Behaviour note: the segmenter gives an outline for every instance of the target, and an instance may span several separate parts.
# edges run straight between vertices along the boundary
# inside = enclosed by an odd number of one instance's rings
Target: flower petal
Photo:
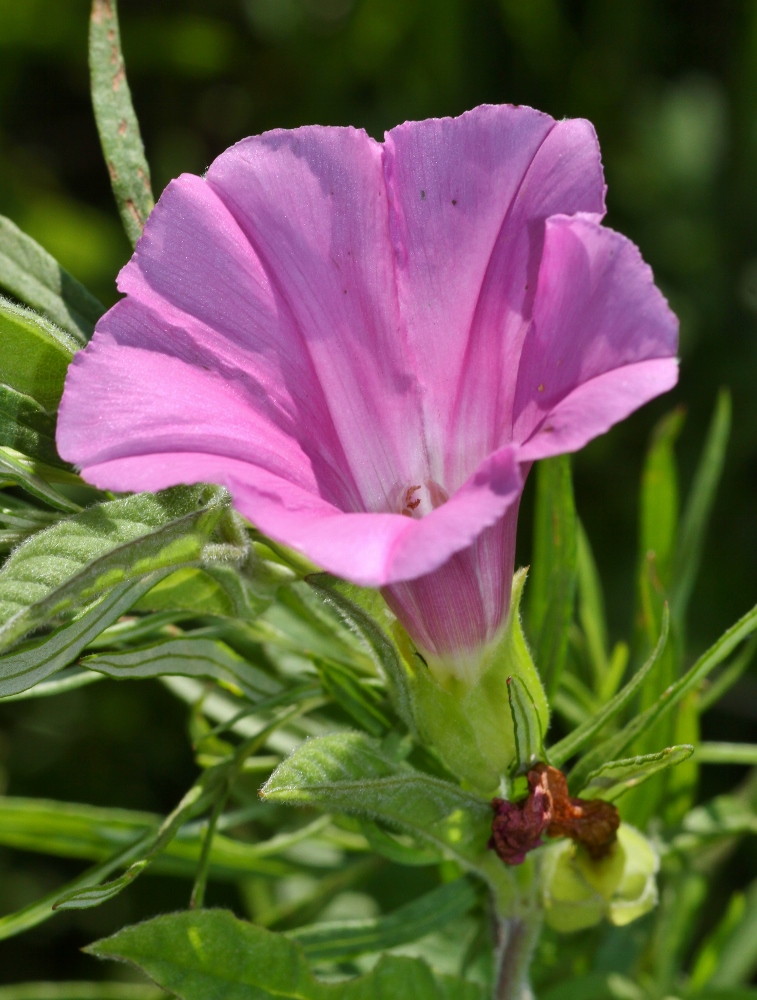
[[[651,270],[643,261],[636,246],[620,234],[598,225],[593,218],[556,216],[548,220],[532,324],[524,342],[515,400],[514,439],[524,444],[518,453],[523,461],[578,448],[653,397],[675,385],[678,321],[654,284]]]
[[[386,173],[398,267],[397,278],[402,315],[422,387],[426,434],[431,454],[431,476],[454,490],[485,455],[503,443],[481,424],[480,413],[485,410],[488,423],[502,423],[500,387],[512,358],[507,345],[519,328],[527,273],[538,261],[540,235],[532,223],[558,211],[603,211],[603,182],[596,140],[590,125],[581,121],[556,124],[552,118],[528,108],[482,106],[457,118],[407,122],[386,135]],[[459,445],[453,441],[456,409],[460,409],[466,430]],[[467,357],[469,332],[477,325],[473,362]],[[463,401],[456,404],[462,379],[467,380]],[[503,325],[513,309],[518,322]]]
[[[672,389],[678,381],[678,363],[676,358],[662,358],[639,362],[612,370],[581,384],[552,410],[536,431],[518,450],[519,460],[526,462],[579,450],[592,439],[604,433],[648,401]]]
[[[530,164],[499,233],[480,292],[470,333],[450,437],[455,449],[450,453],[448,478],[456,482],[468,463],[512,440],[513,409],[521,352],[533,307],[544,241],[546,219],[555,214],[591,213],[598,221],[604,213],[605,188],[599,149],[594,127],[588,121],[576,119],[557,122],[545,139]]]
[[[71,461],[83,467],[115,455],[220,449],[220,454],[235,453],[230,441],[241,442],[242,456],[253,461],[243,439],[254,423],[261,429],[252,436],[264,444],[268,427],[270,454],[292,450],[308,458],[313,470],[310,478],[328,499],[348,509],[362,506],[307,348],[290,316],[278,304],[265,273],[249,242],[221,201],[202,179],[186,175],[169,185],[148,221],[134,256],[119,277],[119,288],[129,296],[101,319],[92,343],[77,356],[67,382],[58,427],[59,449]],[[225,418],[221,397],[233,408],[234,420]],[[180,426],[180,437],[171,437]],[[245,431],[234,432],[235,423]]]
[[[100,488],[119,490],[126,481],[132,490],[156,490],[178,483],[213,482],[226,486],[233,495],[236,507],[267,535],[302,552],[322,568],[364,586],[383,586],[434,571],[454,554],[470,545],[484,529],[498,521],[520,494],[522,483],[513,448],[507,447],[489,458],[450,500],[419,521],[396,514],[344,513],[304,487],[260,468],[232,458],[186,452],[123,457],[88,467],[87,480]]]
[[[246,234],[265,270],[277,307],[291,316],[305,343],[365,511],[394,511],[398,489],[406,482],[427,474],[416,377],[409,366],[399,317],[381,146],[363,132],[349,128],[306,127],[292,131],[277,131],[244,140],[216,160],[206,178]]]

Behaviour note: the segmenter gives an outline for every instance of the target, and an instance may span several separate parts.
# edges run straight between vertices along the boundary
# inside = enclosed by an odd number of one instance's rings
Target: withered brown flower
[[[570,797],[565,775],[557,768],[541,763],[528,772],[529,795],[516,803],[497,798],[492,799],[494,815],[489,845],[506,864],[521,864],[529,851],[541,845],[544,832],[551,837],[567,836],[584,846],[592,858],[598,859],[606,855],[615,841],[620,819],[617,807],[600,799],[588,800]]]

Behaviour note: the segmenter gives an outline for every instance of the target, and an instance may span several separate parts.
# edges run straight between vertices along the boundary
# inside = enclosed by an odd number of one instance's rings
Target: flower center
[[[402,487],[398,505],[400,514],[408,517],[421,518],[446,502],[449,498],[449,494],[440,484],[433,480],[427,479],[421,483],[415,484],[409,484]]]

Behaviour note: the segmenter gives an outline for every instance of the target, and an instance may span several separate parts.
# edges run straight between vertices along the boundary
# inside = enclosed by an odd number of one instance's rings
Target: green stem
[[[540,934],[542,921],[539,914],[498,919],[498,930],[497,957],[494,1000],[528,1000],[532,997],[529,973],[534,950]]]

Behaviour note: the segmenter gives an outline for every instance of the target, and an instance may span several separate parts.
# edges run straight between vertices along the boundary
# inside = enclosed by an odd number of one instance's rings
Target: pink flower
[[[407,123],[389,131],[382,145],[356,129],[317,126],[247,138],[217,158],[203,178],[185,174],[166,188],[117,287],[127,296],[104,316],[90,345],[73,359],[60,411],[58,449],[92,484],[116,491],[155,490],[179,483],[210,481],[226,485],[240,511],[272,538],[296,548],[328,571],[364,585],[380,588],[422,651],[441,659],[475,652],[496,633],[508,608],[518,502],[525,472],[535,459],[577,449],[677,381],[677,324],[633,243],[601,225],[605,190],[596,136],[586,120],[556,121],[527,107],[482,106],[457,118]]]

